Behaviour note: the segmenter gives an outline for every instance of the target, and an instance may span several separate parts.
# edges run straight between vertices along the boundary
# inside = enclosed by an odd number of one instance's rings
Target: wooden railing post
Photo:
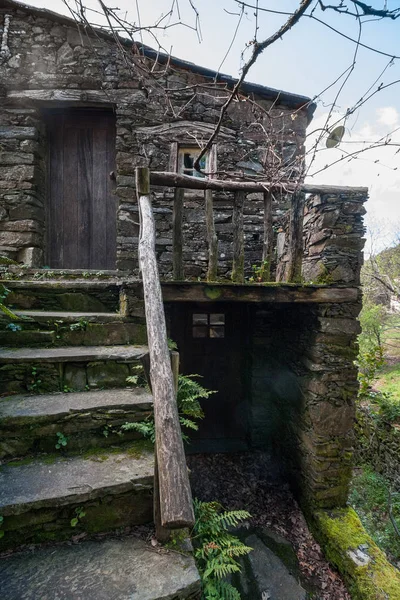
[[[190,486],[179,420],[174,382],[167,340],[166,324],[155,250],[155,226],[150,197],[150,176],[148,168],[138,167],[136,171],[136,182],[140,216],[139,261],[142,276],[150,363],[150,377],[153,396],[160,506],[161,526],[168,529],[194,526],[194,513]]]
[[[184,193],[184,188],[175,188],[173,210],[173,276],[174,280],[184,280],[183,261],[183,229],[182,231],[183,217]]]
[[[208,242],[208,262],[207,281],[216,281],[217,277],[218,259],[218,241],[215,229],[213,199],[213,194],[212,190],[205,190],[205,209],[206,223]]]
[[[231,278],[233,282],[242,283],[244,282],[244,241],[243,218],[243,208],[246,195],[244,191],[237,191],[234,193],[233,216],[232,220],[233,224],[233,265]]]
[[[303,247],[303,229],[304,207],[305,198],[304,193],[296,192],[292,197],[292,202],[290,210],[289,230],[288,249],[288,258],[285,273],[285,280],[288,282],[301,282],[301,274]]]
[[[270,281],[271,277],[271,267],[274,243],[273,236],[272,204],[273,196],[271,192],[264,191],[264,226],[263,249],[262,255],[263,267],[263,281]]]

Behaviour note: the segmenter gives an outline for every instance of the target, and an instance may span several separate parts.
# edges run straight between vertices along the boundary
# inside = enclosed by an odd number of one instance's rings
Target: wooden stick
[[[218,254],[218,241],[215,229],[213,202],[213,195],[211,190],[205,190],[205,212],[207,232],[208,242],[208,264],[207,281],[211,282],[217,280]]]
[[[264,232],[263,247],[262,260],[264,265],[263,272],[263,281],[271,281],[271,265],[273,253],[273,234],[272,211],[272,204],[273,196],[271,192],[264,192]]]
[[[153,395],[157,460],[158,464],[161,525],[168,528],[194,527],[194,515],[191,492],[178,414],[174,383],[167,340],[165,317],[155,250],[155,227],[150,198],[150,180],[148,168],[138,167],[136,171],[136,180],[141,226],[139,242],[139,258],[142,276],[150,361],[150,376]]]
[[[243,219],[243,208],[246,195],[243,191],[236,191],[234,196],[233,219],[232,217],[233,227],[233,265],[231,278],[233,282],[240,283],[244,283],[244,242]]]
[[[277,183],[273,183],[266,181],[244,181],[222,180],[207,178],[199,178],[173,172],[151,172],[150,176],[151,184],[159,186],[178,187],[203,190],[209,189],[216,191],[239,191],[252,192],[277,191],[284,193],[294,193],[298,191],[306,193],[317,194],[368,194],[368,187],[335,186],[312,184]]]
[[[184,280],[183,261],[183,233],[182,229],[183,217],[184,189],[182,188],[175,188],[173,211],[173,276],[174,280]]]
[[[303,243],[303,229],[304,207],[305,198],[303,193],[298,193],[293,196],[292,205],[290,211],[289,231],[288,250],[288,259],[285,271],[285,280],[288,282],[300,282],[302,269]]]

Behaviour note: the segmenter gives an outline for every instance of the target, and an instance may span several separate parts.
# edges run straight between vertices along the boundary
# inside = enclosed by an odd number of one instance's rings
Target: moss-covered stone
[[[388,561],[385,555],[377,546],[364,529],[360,520],[354,510],[350,508],[328,511],[316,511],[312,516],[312,525],[316,536],[320,541],[328,559],[338,568],[346,583],[353,600],[400,600],[400,573]]]

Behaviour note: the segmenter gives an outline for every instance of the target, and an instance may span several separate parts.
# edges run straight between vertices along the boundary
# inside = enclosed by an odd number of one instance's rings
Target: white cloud
[[[395,107],[391,106],[377,108],[378,122],[389,127],[393,128],[399,123],[400,117],[399,113]]]

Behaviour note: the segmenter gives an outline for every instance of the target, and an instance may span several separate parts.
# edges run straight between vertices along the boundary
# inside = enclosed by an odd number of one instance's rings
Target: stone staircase
[[[126,382],[127,377],[135,375],[142,356],[147,353],[145,323],[140,311],[134,316],[127,315],[123,286],[120,281],[7,281],[9,290],[8,302],[22,319],[10,327],[6,319],[1,320],[0,377],[0,486],[0,551],[8,551],[28,544],[29,548],[0,560],[1,597],[7,600],[38,598],[75,600],[79,599],[152,600],[194,598],[199,596],[200,582],[192,558],[164,550],[156,551],[145,542],[132,535],[115,537],[115,530],[151,522],[153,511],[154,449],[134,431],[121,433],[122,423],[144,420],[152,412],[152,397],[145,389]],[[85,539],[102,532],[114,532],[108,539]],[[53,544],[71,539],[83,538],[78,544]]]

